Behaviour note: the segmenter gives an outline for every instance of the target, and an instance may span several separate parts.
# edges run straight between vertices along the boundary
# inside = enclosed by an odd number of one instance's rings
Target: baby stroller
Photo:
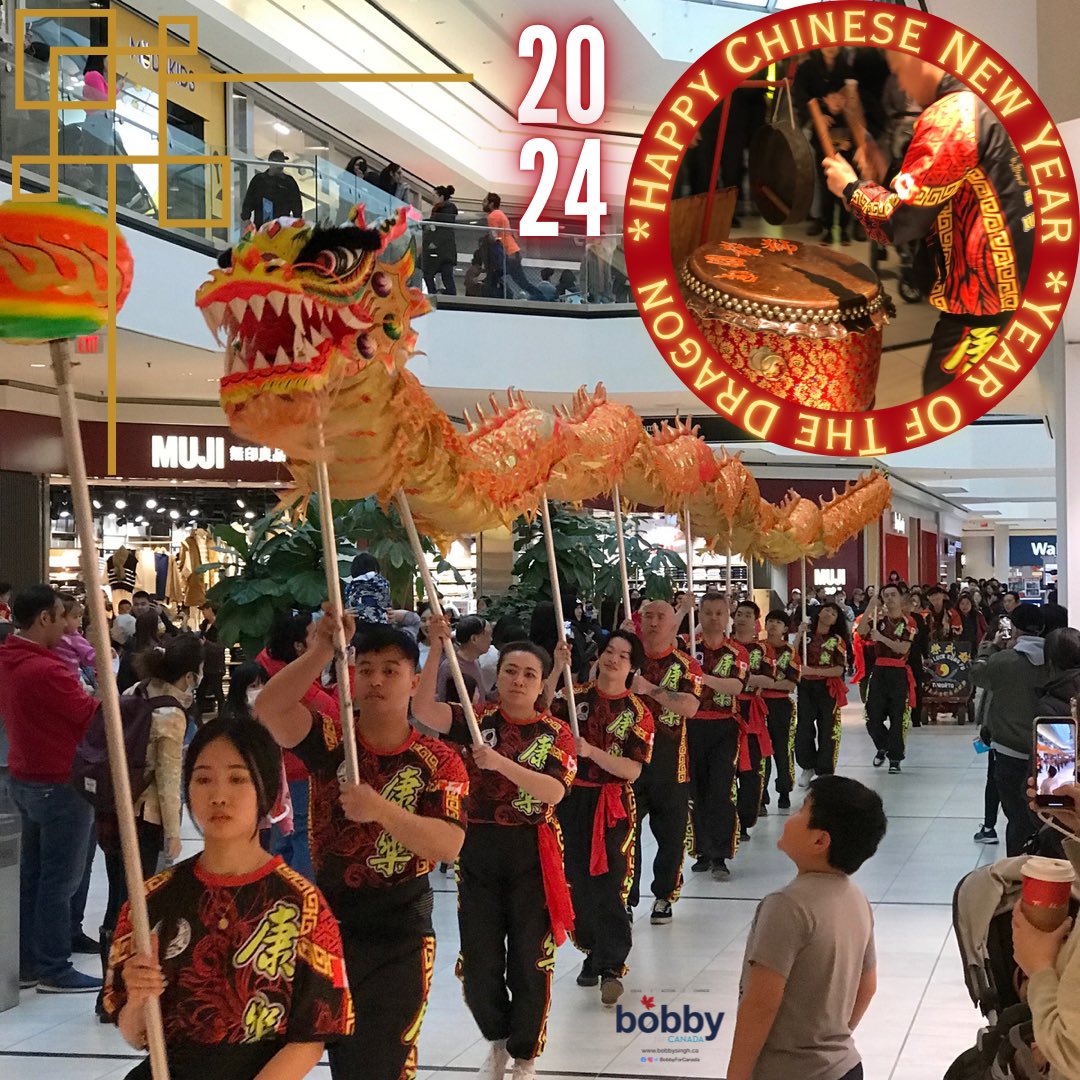
[[[1021,870],[1027,855],[1001,860],[968,873],[956,887],[953,900],[953,925],[964,968],[965,981],[973,1003],[982,1012],[987,1024],[978,1033],[975,1046],[961,1054],[947,1071],[943,1080],[1046,1080],[1031,1048],[1034,1042],[1031,1012],[1020,992],[1023,976],[1013,958],[1011,914],[1021,895]],[[1044,828],[1032,843],[1032,853],[1055,858],[1064,858],[1057,832]],[[1073,890],[1072,913],[1080,909],[1080,882]]]

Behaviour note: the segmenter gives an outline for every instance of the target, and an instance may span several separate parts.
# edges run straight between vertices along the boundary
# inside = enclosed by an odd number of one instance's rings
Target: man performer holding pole
[[[642,640],[646,656],[641,672],[634,678],[631,689],[642,697],[655,718],[656,730],[652,760],[643,769],[634,786],[639,825],[629,906],[635,908],[640,897],[641,824],[647,816],[658,848],[653,863],[652,890],[654,897],[650,920],[653,925],[670,925],[672,908],[681,888],[681,875],[689,813],[689,767],[687,745],[686,720],[696,715],[700,704],[702,669],[696,660],[676,646],[677,616],[671,604],[654,600],[641,607]]]
[[[765,661],[770,667],[769,683],[761,682],[761,695],[767,707],[767,723],[776,769],[776,789],[778,796],[778,809],[790,810],[790,794],[794,787],[794,744],[796,721],[795,704],[792,695],[797,689],[800,676],[801,665],[798,653],[787,640],[788,622],[787,612],[780,609],[769,612],[765,620],[766,638]],[[765,766],[763,805],[769,805],[768,785],[772,761],[767,758]]]
[[[694,873],[711,872],[714,880],[727,881],[732,876],[728,863],[736,854],[739,836],[735,794],[741,739],[741,725],[737,715],[736,696],[745,689],[749,668],[749,657],[745,648],[729,636],[729,602],[724,595],[708,592],[701,602],[699,659],[703,670],[703,690],[701,706],[695,716],[687,721],[692,799],[693,851],[697,858],[692,867]]]
[[[282,747],[292,749],[311,773],[311,851],[318,884],[340,924],[347,973],[357,1018],[355,1034],[330,1046],[330,1069],[334,1080],[363,1076],[368,1080],[408,1080],[416,1075],[416,1048],[434,970],[433,898],[427,876],[437,863],[456,861],[465,839],[463,801],[469,785],[462,757],[440,741],[418,733],[409,724],[410,699],[418,688],[418,646],[410,634],[387,627],[372,626],[358,639],[354,695],[360,783],[348,784],[344,779],[343,735],[330,717],[316,713],[302,700],[334,654],[338,617],[328,612],[319,623],[313,640],[303,655],[274,675],[258,696],[255,713]],[[346,614],[343,625],[347,641],[355,634],[354,620]]]
[[[766,760],[774,752],[767,724],[767,708],[761,694],[763,688],[774,686],[770,666],[767,660],[765,643],[758,639],[757,626],[761,610],[753,600],[744,600],[737,605],[733,619],[734,638],[746,650],[748,657],[748,675],[745,688],[736,698],[742,734],[740,747],[737,804],[740,827],[740,840],[750,840],[749,831],[756,823],[761,812]]]
[[[903,584],[886,584],[870,602],[859,623],[858,632],[866,640],[873,643],[875,658],[866,700],[866,726],[876,748],[874,767],[880,767],[888,757],[890,774],[899,774],[905,754],[906,734],[914,701],[914,678],[907,658],[918,629],[913,618],[903,612],[903,599],[907,589]]]

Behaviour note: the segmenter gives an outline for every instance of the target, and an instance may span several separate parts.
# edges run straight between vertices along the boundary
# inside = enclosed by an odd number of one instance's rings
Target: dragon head
[[[219,258],[219,266],[196,292],[196,302],[214,336],[226,346],[225,372],[221,382],[221,400],[232,427],[243,437],[281,447],[293,457],[316,453],[312,431],[328,420],[332,397],[353,385],[366,369],[380,361],[390,375],[406,363],[416,341],[408,321],[429,309],[421,293],[407,285],[414,268],[411,252],[392,262],[380,262],[389,244],[408,231],[408,211],[404,208],[376,228],[364,228],[364,207],[356,206],[343,227],[319,227],[300,219],[278,219],[247,230],[238,244]]]

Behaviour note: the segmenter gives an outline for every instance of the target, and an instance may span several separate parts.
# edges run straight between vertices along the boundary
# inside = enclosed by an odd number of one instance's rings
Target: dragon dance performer
[[[774,684],[764,642],[758,640],[759,607],[754,601],[744,600],[737,605],[733,617],[733,637],[746,650],[748,661],[746,688],[735,698],[742,731],[740,745],[737,790],[737,810],[740,827],[740,841],[750,840],[749,830],[754,827],[761,811],[765,774],[765,761],[774,753],[767,723],[768,710],[761,692]]]
[[[697,857],[691,868],[694,873],[711,872],[715,880],[726,881],[732,876],[728,863],[736,855],[739,835],[735,796],[742,730],[737,711],[736,696],[745,690],[749,667],[749,657],[745,648],[728,635],[730,621],[729,602],[723,594],[707,593],[701,601],[699,617],[700,638],[698,656],[702,669],[703,692],[701,705],[696,715],[687,721],[692,799],[693,852]]]
[[[429,873],[439,862],[453,862],[463,847],[465,822],[463,803],[469,782],[461,756],[438,740],[417,733],[409,724],[409,703],[417,687],[418,646],[409,633],[373,624],[357,640],[354,696],[360,779],[357,785],[344,784],[344,749],[338,725],[303,701],[318,674],[334,656],[335,614],[323,616],[305,653],[271,678],[256,700],[255,712],[281,746],[291,749],[311,772],[310,851],[318,882],[341,926],[345,960],[357,1017],[356,1034],[330,1047],[330,1064],[333,1080],[411,1080],[416,1074],[416,1046],[426,1008],[434,968],[435,946]],[[344,616],[346,640],[353,640],[355,621]]]
[[[797,715],[795,741],[796,762],[801,770],[799,787],[808,788],[815,775],[830,775],[835,773],[839,752],[841,733],[841,710],[847,699],[847,687],[843,679],[847,658],[847,642],[846,617],[838,605],[828,601],[815,609],[807,624],[801,627],[795,643],[796,650],[801,649],[803,635],[808,635],[806,663],[802,667],[797,696]]]
[[[696,660],[677,646],[678,616],[670,603],[652,600],[640,609],[645,662],[630,688],[644,700],[655,720],[656,730],[652,759],[633,786],[639,824],[634,863],[634,877],[628,905],[635,908],[640,898],[641,856],[641,824],[647,816],[657,847],[653,865],[651,924],[669,925],[681,887],[683,861],[688,827],[690,794],[686,720],[696,715],[700,704],[702,669]]]
[[[788,640],[788,617],[786,611],[780,609],[769,612],[765,620],[766,639],[765,662],[770,668],[771,685],[761,684],[761,695],[767,707],[767,726],[773,749],[773,758],[766,758],[762,804],[767,806],[769,801],[768,788],[772,765],[775,760],[778,808],[782,810],[790,809],[790,795],[794,787],[794,744],[796,724],[795,702],[792,696],[797,690],[801,667],[798,655]]]
[[[577,744],[578,773],[570,792],[559,804],[557,812],[565,843],[565,866],[574,906],[574,942],[586,955],[577,982],[579,986],[594,987],[599,983],[603,1005],[613,1006],[622,995],[626,963],[632,944],[632,926],[625,909],[632,880],[637,817],[632,785],[652,756],[655,721],[641,698],[628,689],[632,675],[644,663],[644,650],[639,639],[625,630],[613,631],[599,656],[596,679],[574,688],[579,728]],[[563,694],[553,703],[552,712],[559,719],[568,720],[568,706]],[[569,645],[556,646],[556,673],[569,659]]]
[[[462,705],[436,701],[438,666],[451,634],[446,618],[432,618],[428,631],[432,645],[413,706],[416,718],[451,741],[470,748],[466,760],[470,778],[469,833],[459,861],[459,923],[461,950],[458,963],[465,999],[485,1039],[492,1045],[477,1077],[499,1080],[513,1058],[513,1080],[534,1080],[535,1060],[544,1049],[556,950],[573,928],[574,916],[564,872],[561,834],[554,811],[574,781],[577,770],[575,743],[569,726],[539,707],[553,660],[545,650],[529,641],[509,642],[500,650],[496,679],[499,703],[485,706],[477,716],[485,746],[474,748]]]
[[[914,55],[892,52],[885,55],[902,89],[925,109],[915,123],[913,137],[891,191],[870,180],[861,180],[840,155],[823,161],[829,190],[843,199],[873,242],[899,245],[923,238],[934,280],[929,289],[929,302],[942,312],[935,327],[923,379],[923,394],[934,393],[981,361],[1017,309],[1033,256],[1035,219],[1031,190],[1019,155],[1000,121],[984,102],[957,79]],[[866,175],[885,176],[880,153],[868,142],[868,153],[857,155]]]
[[[915,683],[908,656],[917,633],[916,622],[902,610],[906,586],[887,583],[871,601],[860,620],[858,631],[865,640],[874,644],[875,660],[870,677],[866,703],[866,726],[876,748],[874,767],[880,767],[888,757],[890,774],[901,773],[901,763],[905,756],[906,734],[915,700]]]
[[[219,717],[200,728],[188,749],[182,776],[186,802],[204,837],[204,851],[144,883],[155,955],[136,955],[128,903],[121,908],[113,942],[104,1000],[105,1014],[116,1020],[125,1039],[138,1048],[146,1047],[145,1003],[154,996],[160,999],[171,1080],[227,1077],[231,1080],[301,1080],[317,1065],[326,1043],[353,1032],[353,1016],[338,925],[320,891],[259,845],[258,824],[273,805],[280,779],[280,752],[270,734],[257,724]],[[128,1080],[150,1080],[151,1068],[147,1057],[128,1076]]]

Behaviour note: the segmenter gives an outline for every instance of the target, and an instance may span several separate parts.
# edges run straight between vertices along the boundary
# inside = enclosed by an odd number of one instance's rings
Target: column
[[[1080,468],[1068,459],[1080,453],[1080,373],[1080,344],[1068,344],[1065,349],[1065,355],[1058,378],[1060,410],[1055,433],[1057,526],[1058,600],[1073,612],[1080,612],[1080,567],[1072,571],[1071,557],[1080,558]]]
[[[1008,526],[995,525],[993,535],[993,576],[1004,584],[1008,581],[1010,568],[1009,539],[1010,530]]]

